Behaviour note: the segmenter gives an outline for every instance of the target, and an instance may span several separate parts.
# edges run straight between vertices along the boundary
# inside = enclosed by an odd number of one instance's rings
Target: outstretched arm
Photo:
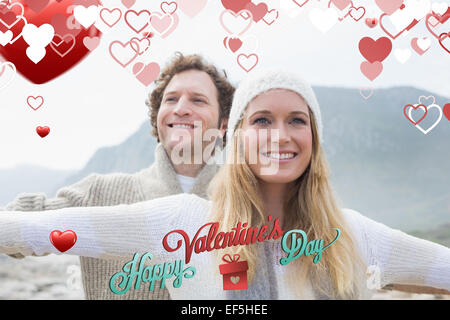
[[[363,229],[364,238],[363,238],[366,256],[369,263],[378,267],[380,271],[381,279],[381,287],[391,284],[402,285],[410,285],[424,287],[428,287],[450,291],[450,248],[422,239],[407,234],[399,230],[391,228],[385,225],[370,219],[362,215],[355,211],[351,210],[352,216],[356,220],[359,227]]]
[[[47,253],[59,253],[50,240],[51,231],[57,230],[62,231],[71,230],[75,232],[77,239],[75,245],[64,253],[103,259],[120,259],[131,258],[135,252],[151,252],[156,256],[163,250],[161,242],[164,235],[170,231],[172,221],[182,209],[182,205],[187,195],[182,194],[128,205],[104,207],[90,207],[66,208],[41,212],[12,212],[8,211],[0,212],[0,253],[10,254],[19,252],[24,255],[41,255]]]

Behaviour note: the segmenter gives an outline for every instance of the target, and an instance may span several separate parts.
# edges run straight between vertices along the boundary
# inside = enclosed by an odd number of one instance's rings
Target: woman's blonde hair
[[[290,272],[298,272],[296,290],[301,291],[302,285],[308,277],[313,286],[328,297],[334,299],[357,299],[360,294],[359,290],[361,271],[365,269],[364,263],[355,250],[355,245],[343,215],[338,206],[329,183],[329,168],[323,151],[318,139],[316,123],[310,110],[313,146],[311,161],[304,173],[295,182],[295,186],[285,197],[283,230],[300,229],[304,230],[307,235],[308,239],[324,239],[324,245],[332,242],[336,236],[336,232],[332,229],[338,227],[342,233],[338,240],[325,251],[319,263],[313,264],[313,257],[302,257],[290,263]],[[230,231],[239,223],[248,222],[249,227],[256,227],[264,225],[267,220],[264,214],[263,202],[258,192],[258,181],[246,161],[238,161],[243,155],[243,143],[239,134],[235,134],[230,142],[232,162],[228,159],[210,184],[209,195],[213,203],[210,220],[219,222],[221,231]],[[240,255],[242,261],[247,261],[249,266],[248,275],[249,282],[254,278],[257,261],[257,245],[252,245],[230,247],[226,252]],[[242,119],[236,128],[242,128]],[[217,257],[225,252],[220,250]]]

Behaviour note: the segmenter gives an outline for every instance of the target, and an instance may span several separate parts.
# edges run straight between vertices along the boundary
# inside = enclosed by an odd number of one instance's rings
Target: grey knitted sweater
[[[177,194],[183,192],[177,179],[176,174],[168,156],[162,145],[158,144],[155,150],[155,161],[150,167],[133,174],[126,174],[120,173],[103,175],[97,174],[92,174],[79,182],[59,190],[56,197],[51,199],[46,198],[45,194],[21,194],[11,203],[6,206],[5,210],[12,211],[41,211],[72,207],[112,206],[120,204],[129,204]],[[145,299],[162,300],[171,299],[167,289],[160,289],[158,284],[153,292],[148,290],[132,290],[122,295],[116,295],[109,290],[109,281],[112,275],[118,272],[123,266],[126,261],[105,260],[87,257],[80,257],[83,285],[86,299],[118,299],[122,300],[135,299]],[[207,186],[218,170],[218,165],[205,165],[199,173],[190,192],[203,198],[207,197],[206,192]],[[23,257],[20,253],[14,257]]]

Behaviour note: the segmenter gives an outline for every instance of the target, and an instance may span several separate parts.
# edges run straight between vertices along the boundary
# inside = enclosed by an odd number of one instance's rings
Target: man
[[[59,190],[55,199],[47,199],[44,194],[20,194],[15,201],[7,205],[6,210],[32,211],[57,209],[66,207],[87,206],[108,206],[133,203],[185,192],[191,193],[206,198],[206,188],[219,167],[215,164],[207,164],[208,154],[203,154],[203,150],[208,142],[200,138],[201,148],[195,148],[194,135],[202,135],[208,130],[214,129],[223,137],[225,133],[229,113],[235,88],[228,81],[225,76],[221,75],[213,65],[207,63],[198,55],[184,56],[178,52],[172,61],[162,71],[155,83],[156,87],[146,102],[150,109],[150,120],[153,128],[152,132],[159,142],[155,150],[155,161],[150,167],[133,174],[110,174],[104,175],[92,174],[79,182]],[[109,261],[84,257],[80,257],[83,285],[86,299],[170,299],[167,289],[161,289],[157,282],[153,293],[146,288],[130,291],[122,295],[116,295],[109,290],[109,281],[112,275],[123,269],[125,261]],[[200,153],[200,161],[191,161],[199,158],[197,154],[188,155],[191,150]],[[184,161],[172,161],[177,155],[182,156]],[[18,254],[12,257],[20,258],[22,256]]]

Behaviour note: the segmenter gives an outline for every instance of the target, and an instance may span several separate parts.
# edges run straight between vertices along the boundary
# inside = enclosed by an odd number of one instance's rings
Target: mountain
[[[450,122],[443,116],[439,124],[426,135],[417,129],[403,114],[404,105],[418,103],[418,97],[434,95],[437,105],[442,106],[450,102],[450,98],[445,98],[423,90],[409,87],[398,87],[375,90],[370,98],[366,100],[361,97],[358,89],[322,88],[315,88],[321,107],[324,125],[324,146],[332,172],[332,182],[344,206],[352,208],[372,218],[391,226],[408,230],[433,228],[438,224],[450,222]],[[421,124],[425,129],[437,119],[438,112],[430,108],[430,114]]]
[[[450,222],[450,122],[443,116],[439,124],[426,135],[417,129],[403,114],[404,105],[417,103],[420,96],[434,96],[439,107],[449,103],[450,99],[426,91],[411,87],[396,87],[374,90],[372,96],[367,100],[362,97],[359,89],[322,87],[314,87],[320,105],[324,126],[324,148],[331,170],[331,181],[342,206],[354,209],[373,219],[402,230],[426,230]],[[150,165],[154,159],[154,149],[157,143],[150,133],[151,128],[147,118],[138,131],[122,143],[116,146],[99,149],[81,171],[69,176],[60,183],[56,184],[53,191],[60,187],[74,183],[91,173],[135,172]],[[420,124],[427,129],[437,117],[437,111],[430,107],[429,114]],[[35,190],[43,190],[40,186]]]
[[[61,184],[64,179],[75,173],[72,171],[68,171],[54,170],[46,168],[29,165],[23,165],[13,168],[15,169],[6,169],[0,170],[0,207],[5,206],[16,198],[17,195],[21,193],[28,193],[42,192],[51,197],[56,196],[54,189],[55,185]]]

